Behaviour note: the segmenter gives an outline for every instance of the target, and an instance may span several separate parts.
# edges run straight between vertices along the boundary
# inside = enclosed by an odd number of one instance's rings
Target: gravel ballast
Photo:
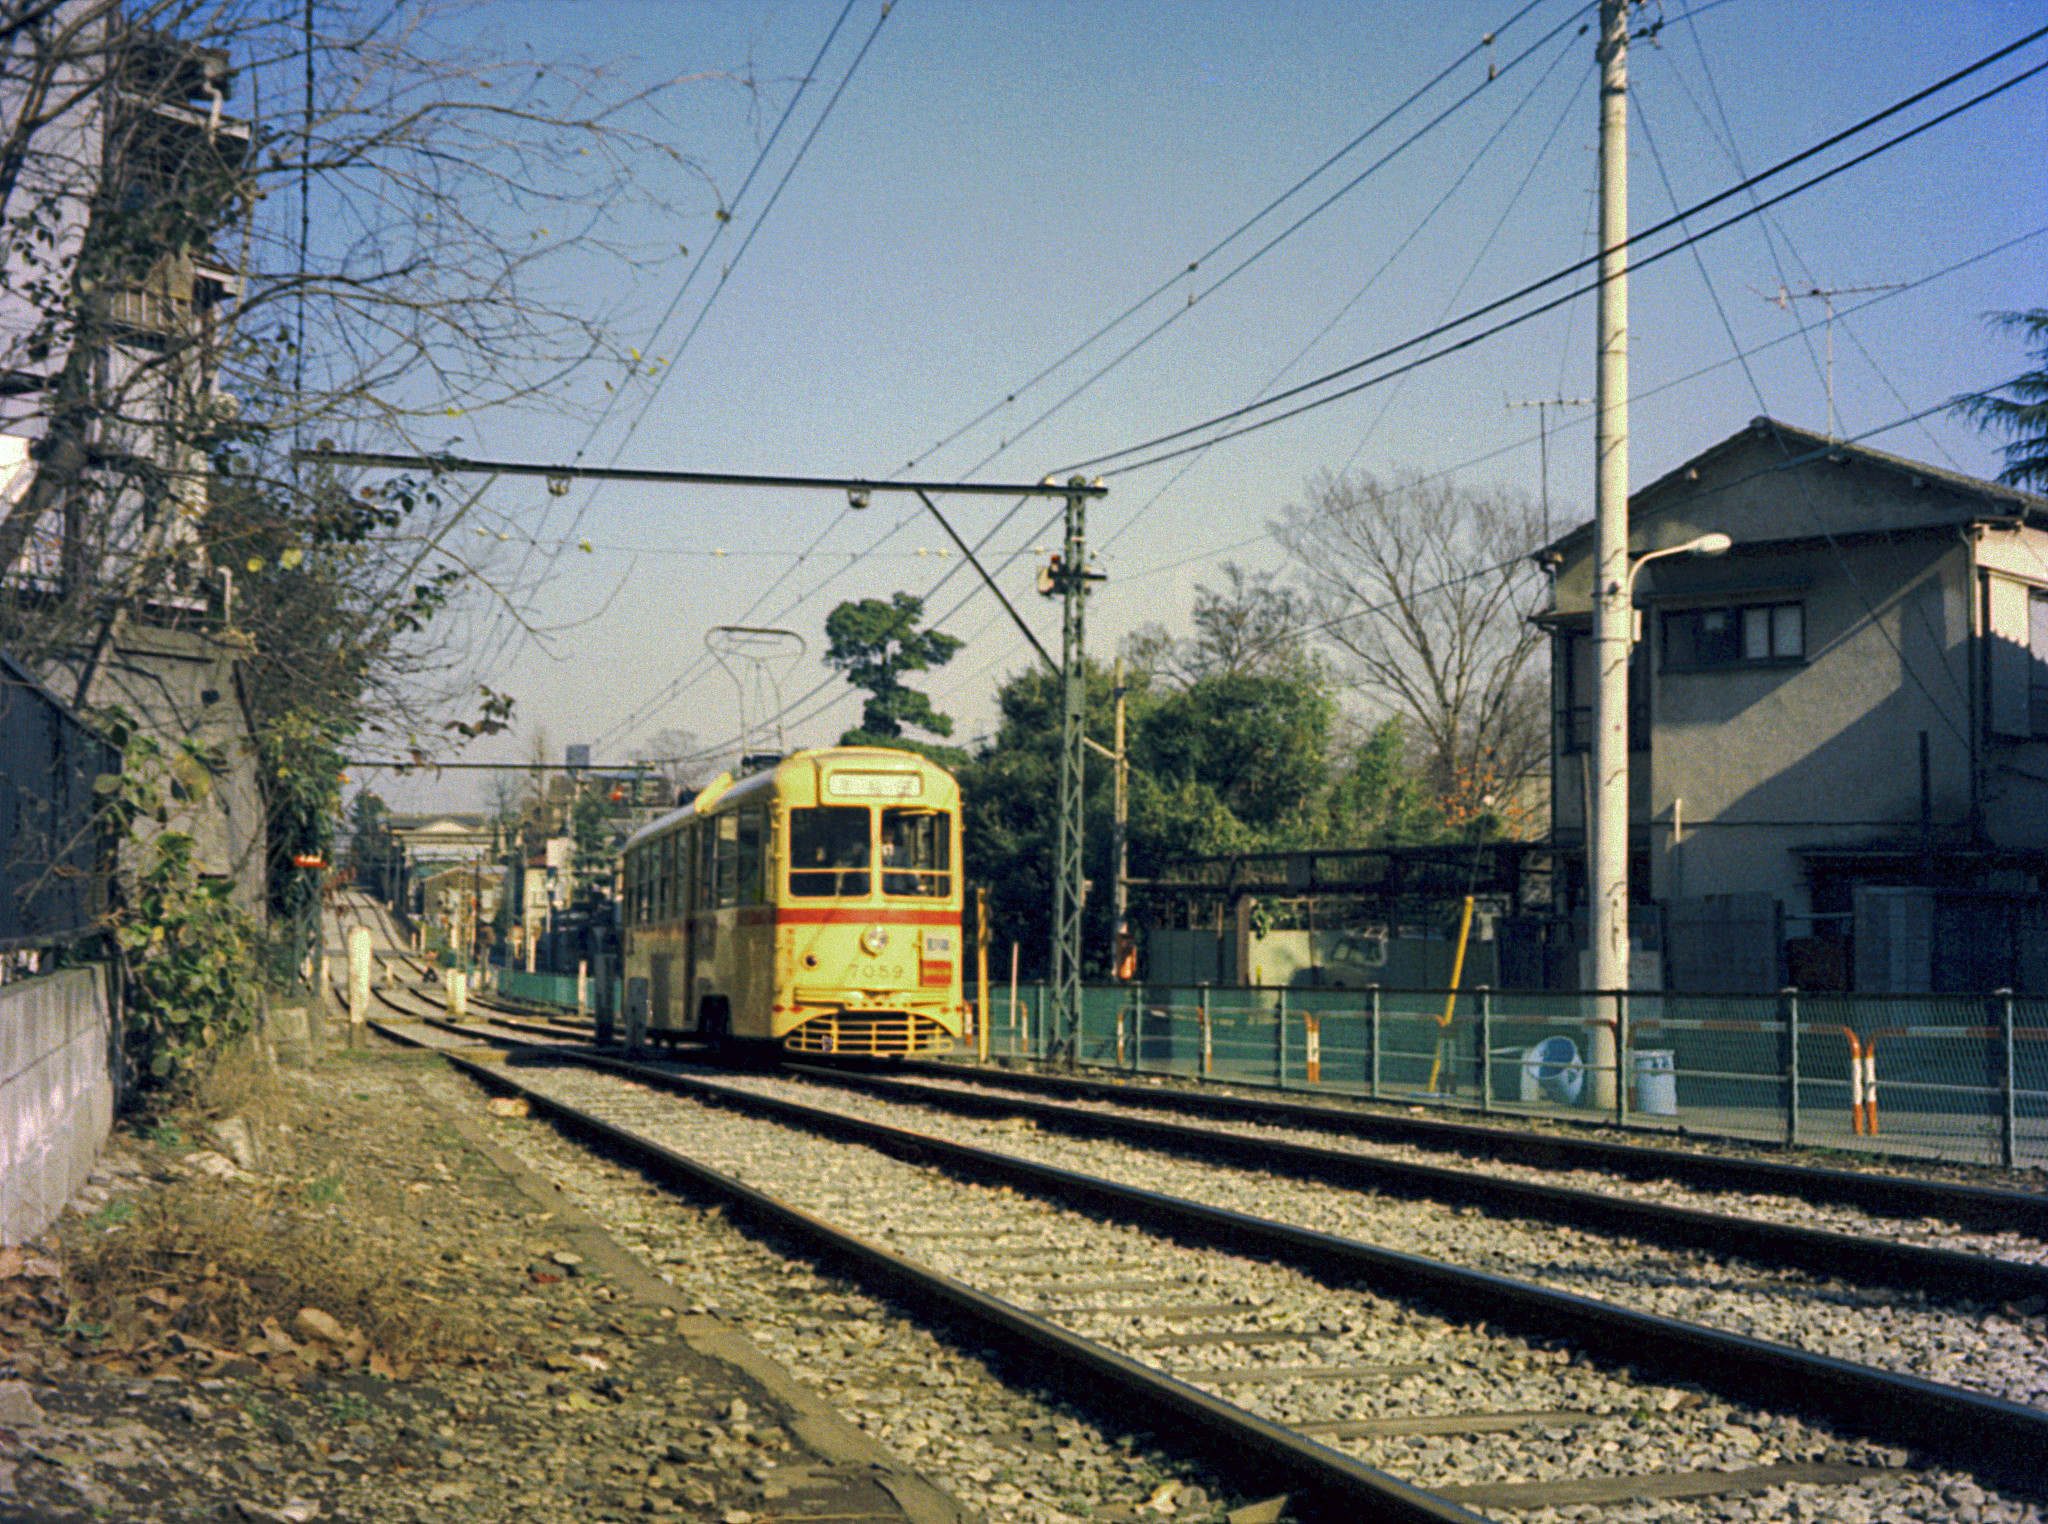
[[[1559,1415],[1554,1434],[1541,1421],[1501,1434],[1334,1436],[1325,1441],[1429,1488],[1808,1463],[1861,1464],[1879,1469],[1860,1486],[1787,1486],[1742,1496],[1569,1507],[1498,1517],[1637,1519],[1901,1518],[2042,1519],[2037,1504],[1988,1493],[1960,1474],[1899,1470],[1911,1457],[1791,1418],[1734,1407],[1700,1390],[1638,1382],[1630,1372],[1595,1368],[1563,1346],[1542,1346],[1443,1321],[1355,1288],[1330,1288],[1287,1269],[1175,1245],[1002,1190],[963,1182],[862,1149],[568,1069],[521,1072],[524,1080],[962,1279],[1048,1311],[1096,1339],[1161,1364],[1281,1423],[1362,1423],[1389,1415],[1510,1412]],[[974,1124],[928,1117],[910,1125],[1095,1173],[1131,1171],[1136,1183],[1268,1215],[1265,1179],[1135,1152],[1111,1169],[1101,1145],[1040,1137],[1022,1121]],[[1345,1383],[1285,1373],[1300,1365],[1380,1368],[1379,1379]],[[1797,1279],[1768,1294],[1799,1303],[1810,1318],[1817,1300]],[[1183,1301],[1230,1310],[1220,1326],[1172,1309]],[[899,1109],[849,1099],[845,1109],[904,1120]],[[1455,1218],[1466,1237],[1505,1226]],[[1554,1236],[1576,1259],[1594,1247]],[[1312,1224],[1366,1237],[1342,1219]],[[1246,1385],[1248,1367],[1280,1378]],[[990,1267],[1014,1255],[1007,1279]],[[950,1459],[939,1460],[936,1473],[951,1483]],[[748,1088],[788,1084],[748,1077]],[[1746,1280],[1741,1295],[1766,1295]]]

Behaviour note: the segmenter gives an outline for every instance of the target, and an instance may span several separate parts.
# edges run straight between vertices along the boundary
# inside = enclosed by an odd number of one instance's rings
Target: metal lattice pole
[[[1076,1061],[1079,1036],[1084,886],[1084,756],[1085,734],[1084,605],[1088,580],[1085,570],[1085,496],[1078,493],[1067,496],[1064,546],[1057,581],[1063,601],[1062,664],[1062,718],[1051,962],[1054,1006],[1057,1012],[1058,1050],[1070,1067]],[[1070,488],[1086,485],[1081,477],[1071,478]]]

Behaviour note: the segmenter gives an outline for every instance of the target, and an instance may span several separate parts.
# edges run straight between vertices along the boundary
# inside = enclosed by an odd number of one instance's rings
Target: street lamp
[[[1629,659],[1635,636],[1633,590],[1638,573],[1652,561],[1678,556],[1717,557],[1729,551],[1733,541],[1724,533],[1710,531],[1678,545],[1629,558],[1621,575],[1600,586],[1596,570],[1594,789],[1594,812],[1590,832],[1592,989],[1614,1001],[1611,1021],[1594,1024],[1589,1040],[1593,1107],[1612,1111],[1617,1101],[1621,992],[1628,986],[1629,824]]]

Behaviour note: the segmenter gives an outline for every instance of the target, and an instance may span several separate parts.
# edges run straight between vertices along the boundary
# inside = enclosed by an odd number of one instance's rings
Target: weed
[[[187,1141],[182,1131],[172,1122],[165,1120],[155,1123],[145,1134],[149,1141],[161,1148],[172,1149],[184,1148]]]
[[[248,1188],[210,1180],[181,1181],[149,1196],[124,1232],[81,1235],[70,1245],[66,1268],[72,1299],[69,1330],[93,1339],[136,1322],[168,1323],[196,1339],[225,1348],[241,1347],[269,1321],[289,1329],[301,1308],[319,1308],[360,1333],[370,1349],[409,1365],[427,1359],[482,1361],[498,1351],[490,1331],[471,1313],[428,1301],[405,1287],[396,1267],[373,1243],[360,1240],[321,1205],[341,1199],[340,1182],[321,1178],[299,1188],[283,1183]]]

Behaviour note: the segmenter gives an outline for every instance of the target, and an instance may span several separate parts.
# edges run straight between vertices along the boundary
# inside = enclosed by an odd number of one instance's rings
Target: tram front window
[[[865,807],[826,806],[794,809],[790,811],[790,893],[792,897],[842,897],[867,896],[870,884],[870,811]]]
[[[950,894],[950,816],[930,809],[886,808],[882,812],[880,837],[883,892],[890,895],[945,897]]]

